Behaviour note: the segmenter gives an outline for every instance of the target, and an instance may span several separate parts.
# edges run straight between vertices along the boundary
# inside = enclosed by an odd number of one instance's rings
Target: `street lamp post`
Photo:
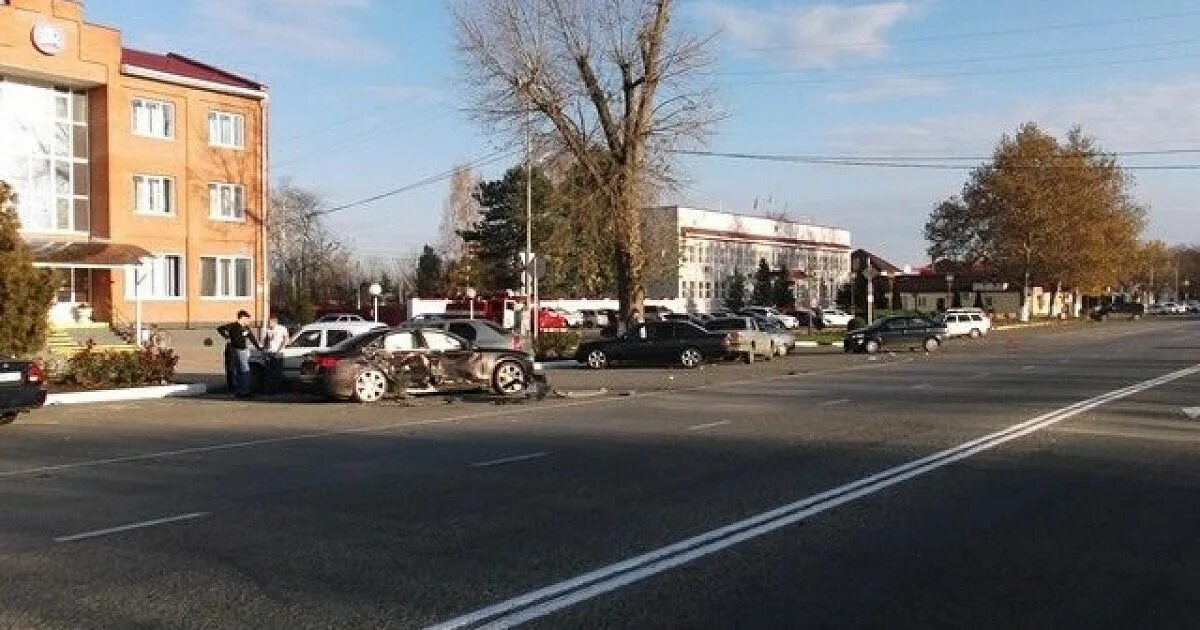
[[[375,322],[379,322],[379,297],[382,293],[383,287],[378,283],[372,283],[369,288],[369,292],[373,299],[373,318]]]
[[[477,296],[477,291],[473,288],[466,288],[465,294],[468,299],[469,303],[469,319],[474,319],[474,312],[475,300]]]
[[[1183,300],[1190,300],[1190,279],[1185,278],[1182,282],[1183,290],[1184,291]]]
[[[945,310],[949,310],[952,306],[953,296],[953,284],[955,277],[953,274],[946,274],[945,279],[947,283],[947,299],[945,307]]]

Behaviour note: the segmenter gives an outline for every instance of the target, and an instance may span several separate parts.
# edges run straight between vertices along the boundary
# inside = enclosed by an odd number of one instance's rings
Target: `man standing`
[[[232,381],[237,398],[247,398],[251,397],[250,388],[250,369],[249,360],[250,354],[249,345],[254,345],[261,353],[262,349],[249,326],[250,322],[250,314],[244,310],[237,312],[237,321],[218,327],[217,332],[227,340],[227,352],[233,360],[231,365],[227,365],[227,370],[232,369]]]
[[[266,357],[266,379],[265,388],[267,393],[273,393],[277,392],[283,379],[283,357],[282,352],[289,342],[290,338],[287,328],[279,323],[277,317],[270,317],[262,335],[262,341]]]

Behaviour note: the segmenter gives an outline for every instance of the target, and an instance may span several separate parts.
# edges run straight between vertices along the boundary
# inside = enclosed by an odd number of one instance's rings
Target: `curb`
[[[98,403],[139,400],[155,400],[176,397],[187,397],[200,396],[206,394],[209,386],[204,383],[160,386],[50,394],[44,405],[49,406]]]
[[[840,345],[831,341],[827,342],[805,341],[796,341],[793,347],[799,348],[803,347],[804,348],[827,347],[836,345]]]

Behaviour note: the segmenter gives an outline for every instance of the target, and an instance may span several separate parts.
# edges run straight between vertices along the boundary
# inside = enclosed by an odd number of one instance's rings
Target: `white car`
[[[952,309],[936,317],[934,321],[946,325],[948,337],[964,337],[978,338],[988,334],[992,328],[992,320],[980,309]]]
[[[762,306],[752,306],[742,309],[742,313],[751,314],[755,316],[776,319],[785,329],[792,330],[799,326],[799,321],[796,317],[780,312],[777,308]]]
[[[334,321],[311,324],[302,328],[293,335],[290,342],[282,351],[284,380],[294,379],[300,375],[300,369],[305,357],[314,352],[327,350],[349,339],[372,330],[388,327],[383,323],[365,321]],[[251,368],[265,369],[266,356],[254,351],[251,358]]]
[[[1183,314],[1187,312],[1187,307],[1186,305],[1168,301],[1169,302],[1164,302],[1159,305],[1164,313],[1171,314]]]
[[[368,322],[365,318],[357,314],[349,313],[329,313],[322,316],[313,322],[314,324],[325,323],[332,323],[337,322],[341,323],[348,322]]]
[[[821,319],[825,326],[830,327],[847,327],[853,318],[853,316],[837,308],[830,309],[822,309],[820,312]]]

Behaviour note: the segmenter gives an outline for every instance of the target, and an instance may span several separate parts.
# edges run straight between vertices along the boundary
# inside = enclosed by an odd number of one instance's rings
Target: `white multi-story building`
[[[723,307],[736,274],[741,274],[746,284],[746,296],[749,301],[753,278],[761,260],[765,260],[773,271],[786,273],[793,283],[798,305],[808,306],[833,302],[839,286],[850,280],[851,235],[848,230],[820,225],[677,206],[646,208],[645,225],[645,244],[650,265],[647,286],[647,298],[681,300],[693,311],[706,312]]]

